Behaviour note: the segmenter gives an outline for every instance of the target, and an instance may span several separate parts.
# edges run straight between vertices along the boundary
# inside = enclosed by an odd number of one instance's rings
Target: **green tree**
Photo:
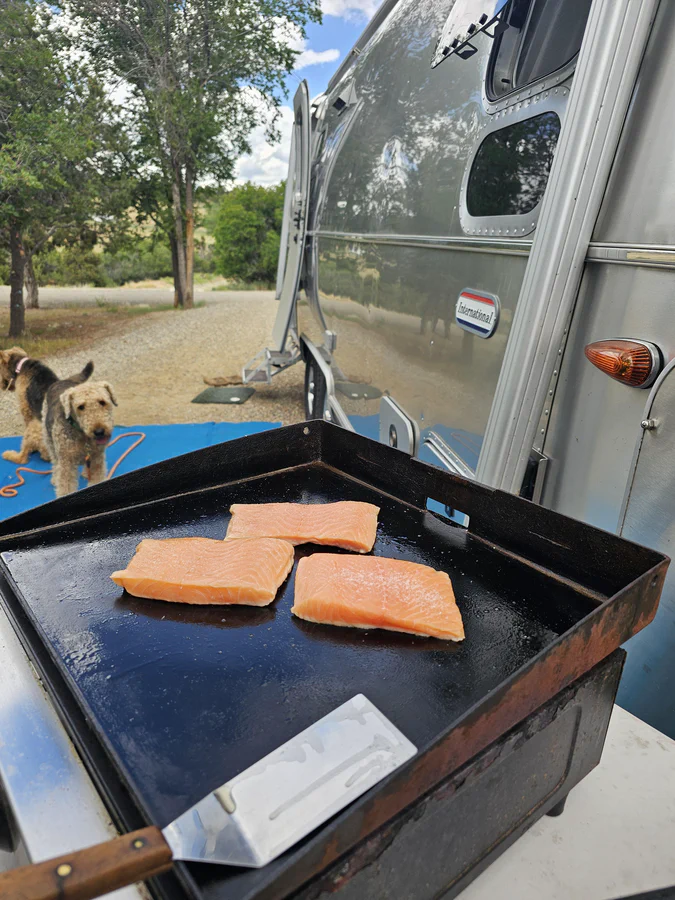
[[[290,47],[292,37],[303,34],[308,21],[320,21],[319,0],[96,0],[69,0],[68,9],[79,19],[81,37],[89,53],[126,86],[129,96],[126,104],[129,132],[137,137],[130,159],[138,179],[137,208],[168,233],[172,251],[176,306],[193,306],[195,191],[200,184],[223,184],[231,179],[236,158],[250,149],[247,139],[254,126],[267,114],[269,138],[275,138],[279,105],[285,93],[285,75],[292,70],[297,52]]]
[[[274,281],[276,276],[284,198],[284,184],[268,188],[247,183],[235,187],[223,196],[218,209],[214,228],[215,246],[215,259],[217,271],[226,277],[247,281]]]
[[[87,231],[89,241],[95,234],[92,223],[97,220],[96,229],[105,230],[121,215],[124,205],[121,192],[113,189],[117,179],[115,157],[105,139],[116,134],[111,122],[111,108],[102,84],[85,62],[73,55],[67,35],[55,28],[50,7],[30,0],[5,0],[0,7],[0,237],[10,250],[10,336],[17,337],[24,332],[23,289],[27,256],[29,263],[29,284],[32,271],[31,254],[46,244],[80,240]]]

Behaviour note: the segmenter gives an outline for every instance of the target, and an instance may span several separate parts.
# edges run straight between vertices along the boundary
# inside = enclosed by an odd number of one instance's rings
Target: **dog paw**
[[[6,460],[15,463],[21,463],[22,461],[20,454],[15,451],[8,450],[2,453],[2,457]]]

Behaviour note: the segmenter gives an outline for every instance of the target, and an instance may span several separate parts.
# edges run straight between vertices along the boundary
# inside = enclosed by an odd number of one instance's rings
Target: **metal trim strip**
[[[489,252],[500,255],[528,257],[532,244],[532,240],[521,240],[513,241],[476,238],[422,235],[398,235],[374,233],[356,233],[322,230],[307,231],[308,236],[316,238],[327,238],[345,242],[386,244],[398,246],[420,247],[432,249],[455,250],[465,250],[469,252],[485,253]]]
[[[308,236],[315,238],[325,238],[346,242],[384,244],[395,246],[420,247],[427,249],[460,250],[477,253],[491,253],[504,256],[527,257],[531,250],[533,239],[515,241],[421,235],[398,235],[371,233],[354,233],[323,230],[307,231]],[[653,268],[675,268],[675,245],[615,244],[592,242],[589,246],[585,262],[593,262]]]
[[[650,245],[609,243],[593,242],[589,247],[586,259],[589,262],[595,262],[653,268],[675,268],[675,246],[661,245]]]
[[[452,250],[464,250],[468,252],[491,253],[502,255],[527,257],[532,249],[533,239],[501,240],[478,238],[425,235],[397,235],[378,233],[367,233],[345,232],[317,229],[307,232],[308,237],[325,238],[346,242],[385,244],[390,245]],[[668,268],[675,267],[675,245],[622,244],[618,243],[590,242],[585,261],[648,267]]]
[[[566,341],[566,334],[575,306],[589,246],[636,81],[658,5],[657,0],[597,0],[592,7],[547,192],[544,197],[538,231],[523,283],[487,427],[476,477],[481,481],[515,493],[520,490],[532,447],[536,442],[539,417],[548,398],[553,370],[558,369]]]

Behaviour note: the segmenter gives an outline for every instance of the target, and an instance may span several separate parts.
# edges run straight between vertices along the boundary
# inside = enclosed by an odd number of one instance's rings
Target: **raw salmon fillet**
[[[294,559],[294,547],[289,542],[265,538],[228,542],[203,538],[179,538],[160,540],[148,539],[141,541],[126,569],[111,574],[112,580],[136,597],[194,604],[237,604],[264,606],[272,603],[278,589],[292,568]]]
[[[317,504],[283,503],[251,504],[235,504],[230,507],[232,517],[229,523],[226,539],[254,537],[273,537],[289,541],[294,544],[311,543],[334,546],[363,553],[370,552],[375,541],[379,508],[370,503],[347,501]]]
[[[326,553],[317,553],[300,560],[296,573],[294,605],[291,611],[298,617],[317,623],[364,628],[378,628],[457,641],[464,640],[463,624],[448,574],[420,564],[382,557],[358,557]]]

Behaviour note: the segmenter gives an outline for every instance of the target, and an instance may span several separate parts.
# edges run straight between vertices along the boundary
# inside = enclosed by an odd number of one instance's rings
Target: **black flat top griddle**
[[[164,462],[6,521],[0,533],[4,572],[0,590],[117,819],[128,829],[149,822],[163,827],[197,800],[357,693],[364,693],[421,751],[413,761],[298,847],[262,870],[248,871],[192,864],[178,867],[184,891],[215,900],[286,896],[344,851],[613,650],[653,615],[667,564],[664,557],[502,493],[471,484],[334,426],[314,422],[235,441]],[[466,628],[466,642],[457,644],[390,633],[313,625],[291,616],[294,571],[270,608],[192,607],[132,598],[109,579],[110,572],[125,567],[142,537],[224,536],[232,502],[298,501],[312,503],[345,499],[370,501],[381,506],[375,554],[425,563],[450,574]],[[425,510],[429,496],[471,515],[468,532]],[[178,894],[176,876],[163,877],[160,891]],[[303,546],[296,556],[323,549]]]

